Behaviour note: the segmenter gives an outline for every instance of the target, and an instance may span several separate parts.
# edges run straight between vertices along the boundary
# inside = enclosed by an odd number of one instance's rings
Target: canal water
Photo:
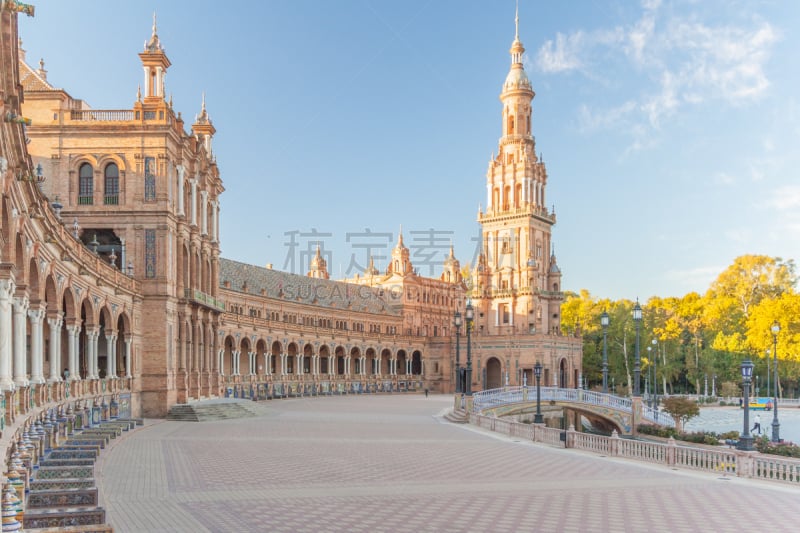
[[[743,426],[744,411],[736,405],[726,407],[701,407],[700,415],[688,421],[685,427],[686,432],[705,431],[711,431],[717,433],[732,431],[742,432]],[[778,420],[780,424],[780,438],[786,441],[790,441],[796,444],[800,444],[800,407],[778,407]],[[759,414],[761,421],[761,433],[771,437],[772,431],[773,411],[754,411],[749,411],[750,429],[752,429],[755,414]]]

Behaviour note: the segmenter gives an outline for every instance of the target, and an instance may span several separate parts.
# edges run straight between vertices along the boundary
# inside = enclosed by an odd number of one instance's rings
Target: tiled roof
[[[19,67],[20,81],[24,92],[45,91],[56,91],[61,90],[52,86],[45,80],[33,69],[24,62],[25,61],[19,60]]]
[[[257,295],[328,308],[399,316],[399,312],[389,305],[382,295],[383,291],[379,288],[375,288],[343,282],[309,277],[270,269],[226,259],[220,257],[220,286],[229,290],[242,291],[246,284],[248,294]],[[225,287],[226,282],[230,282],[230,287]]]

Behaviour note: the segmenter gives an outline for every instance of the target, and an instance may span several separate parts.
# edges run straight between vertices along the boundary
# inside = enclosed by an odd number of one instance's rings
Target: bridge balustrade
[[[644,441],[621,438],[615,431],[610,437],[579,432],[572,427],[566,431],[555,428],[549,428],[542,424],[529,424],[502,419],[473,412],[470,416],[470,423],[479,427],[553,446],[588,451],[614,457],[636,460],[668,466],[785,483],[800,487],[800,460],[733,449],[708,447],[700,445],[679,445],[671,438],[665,442]],[[566,438],[560,439],[565,432]]]
[[[555,401],[606,407],[625,413],[633,413],[633,401],[629,398],[620,397],[610,394],[580,389],[551,387],[541,387],[540,391],[541,401],[546,402]],[[478,392],[473,395],[473,412],[479,413],[485,410],[514,403],[535,401],[536,395],[536,387],[505,387]],[[668,413],[642,405],[641,412],[644,420],[668,427],[675,427],[675,421]]]

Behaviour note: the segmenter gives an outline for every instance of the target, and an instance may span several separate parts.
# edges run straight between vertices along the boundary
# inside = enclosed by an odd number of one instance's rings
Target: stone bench
[[[80,507],[98,507],[98,491],[96,487],[89,488],[75,488],[55,490],[42,490],[30,491],[26,500],[26,509],[60,508],[65,507],[69,508]]]
[[[113,439],[122,434],[121,428],[88,428],[74,434],[74,437],[79,438],[88,436],[95,437],[108,437],[109,439]]]
[[[91,466],[61,466],[41,467],[34,471],[33,476],[34,480],[56,479],[79,478],[94,478],[94,468],[92,464]]]
[[[51,527],[36,529],[36,533],[113,533],[113,527],[106,524],[91,524],[93,525],[73,526],[66,526],[50,528]]]
[[[40,479],[31,481],[29,487],[31,492],[38,491],[93,488],[95,486],[95,482],[94,478],[55,478],[51,479]]]
[[[81,446],[98,446],[103,449],[110,439],[108,436],[73,436],[68,440],[66,444],[74,446],[76,445]]]
[[[97,448],[87,449],[64,449],[56,448],[44,457],[47,460],[70,459],[95,459],[99,456],[99,451]]]
[[[140,418],[127,418],[123,419],[122,418],[114,420],[114,422],[130,422],[134,424],[136,426],[140,426],[144,425],[144,419]]]
[[[100,427],[121,427],[125,431],[135,429],[136,425],[136,421],[132,420],[113,420],[108,422],[103,422]]]
[[[98,456],[102,447],[102,446],[98,444],[88,445],[90,444],[75,444],[65,443],[52,451],[79,451],[83,450],[92,451],[96,451]]]
[[[63,528],[69,526],[104,525],[106,521],[104,508],[68,508],[53,510],[38,509],[34,510],[27,510],[24,515],[23,524],[25,530],[40,528]],[[64,529],[57,529],[57,531],[64,531]]]
[[[40,461],[39,464],[40,468],[43,467],[75,466],[90,466],[94,464],[96,459],[94,458],[55,458],[57,459],[47,458]]]

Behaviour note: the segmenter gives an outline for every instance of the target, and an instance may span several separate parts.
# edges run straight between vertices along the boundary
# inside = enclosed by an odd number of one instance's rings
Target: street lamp
[[[774,379],[774,395],[773,410],[772,433],[772,442],[778,443],[780,440],[779,434],[780,430],[780,424],[778,420],[778,391],[779,387],[778,374],[777,351],[777,336],[781,329],[779,324],[776,320],[771,327],[771,329],[773,336],[773,357]]]
[[[465,392],[467,396],[472,396],[471,385],[472,370],[471,347],[471,333],[474,315],[474,310],[470,300],[468,300],[465,311],[467,338],[467,359],[466,382],[466,390]]]
[[[658,346],[658,341],[656,337],[652,339],[654,357],[653,358],[653,392],[654,390],[653,399],[653,409],[658,412],[658,394],[657,389],[658,385],[657,378],[657,368]]]
[[[645,392],[648,396],[647,404],[652,408],[652,388],[651,390],[652,382],[652,367],[653,369],[652,360],[652,348],[649,346],[646,347],[647,352],[648,362],[649,363],[647,376],[645,380]]]
[[[603,393],[608,393],[608,369],[607,346],[607,331],[609,324],[609,316],[605,309],[600,318],[602,329],[603,327],[603,361],[602,365],[603,383],[602,382],[603,389]]]
[[[771,367],[770,369],[770,350],[769,347],[766,351],[767,374],[767,385],[766,396],[769,397],[771,396],[770,391]]]
[[[635,323],[636,334],[635,341],[635,356],[634,379],[634,389],[633,394],[636,398],[641,396],[640,385],[641,376],[640,357],[640,335],[639,330],[642,319],[642,309],[637,298],[637,300],[633,309],[633,319]]]
[[[743,430],[738,443],[737,448],[741,450],[748,451],[753,450],[753,438],[749,432],[749,390],[754,364],[748,359],[741,363],[740,367],[743,381],[743,403],[744,409]]]
[[[543,423],[543,416],[541,412],[541,397],[540,382],[542,370],[542,366],[540,362],[537,361],[534,366],[534,371],[536,382],[537,397],[536,398],[536,413],[534,419],[534,423],[539,424]]]
[[[454,315],[454,323],[456,334],[456,350],[455,361],[456,365],[455,372],[455,392],[458,393],[462,392],[461,382],[460,359],[460,329],[462,322],[462,317],[460,312],[456,311]]]

